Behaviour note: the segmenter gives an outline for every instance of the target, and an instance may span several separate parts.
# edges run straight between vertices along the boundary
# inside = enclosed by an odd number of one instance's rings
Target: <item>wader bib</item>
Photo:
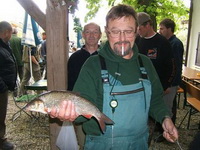
[[[110,119],[114,121],[115,125],[107,125],[105,133],[99,136],[87,135],[86,137],[85,150],[148,150],[148,136],[149,132],[147,122],[148,124],[148,114],[150,105],[151,91],[151,85],[149,80],[147,80],[147,75],[140,58],[139,57],[141,76],[141,78],[138,83],[129,85],[122,85],[120,81],[117,80],[117,76],[121,74],[116,73],[116,77],[111,76],[103,66],[101,71],[104,91],[103,100],[103,113],[107,115]],[[101,63],[102,63],[102,57],[100,57]],[[104,64],[105,67],[105,61]]]

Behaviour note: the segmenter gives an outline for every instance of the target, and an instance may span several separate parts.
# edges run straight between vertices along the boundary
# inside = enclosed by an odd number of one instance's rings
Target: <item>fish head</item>
[[[47,114],[47,109],[46,109],[43,101],[39,99],[35,99],[33,100],[26,105],[25,108],[27,111],[31,111],[38,112],[42,113]]]

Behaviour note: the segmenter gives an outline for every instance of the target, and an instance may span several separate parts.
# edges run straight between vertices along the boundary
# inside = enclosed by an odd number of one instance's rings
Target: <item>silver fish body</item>
[[[89,119],[92,117],[95,117],[99,123],[100,127],[103,132],[105,131],[105,124],[114,124],[114,122],[104,114],[101,112],[99,110],[96,106],[89,101],[72,92],[68,91],[49,91],[44,93],[43,93],[34,99],[29,103],[27,104],[26,109],[26,110],[31,111],[39,112],[43,113],[47,113],[47,109],[50,108],[54,107],[59,108],[61,101],[66,100],[64,101],[69,101],[69,100],[73,102],[75,106],[76,110],[77,113]]]

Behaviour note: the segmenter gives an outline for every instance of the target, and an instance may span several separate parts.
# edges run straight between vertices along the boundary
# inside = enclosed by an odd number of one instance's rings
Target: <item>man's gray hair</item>
[[[100,34],[101,32],[101,27],[97,24],[93,22],[89,22],[91,23],[86,24],[83,29],[83,33],[85,31],[85,27],[92,24],[97,26],[99,29]]]
[[[11,24],[5,21],[1,21],[0,24],[0,33],[2,33],[7,30],[12,31],[12,27]]]
[[[128,5],[123,4],[119,4],[117,5],[112,7],[108,13],[107,12],[106,19],[106,26],[108,25],[108,21],[111,20],[120,19],[118,18],[127,17],[133,17],[136,21],[136,28],[137,26],[137,14],[133,7],[132,7]]]

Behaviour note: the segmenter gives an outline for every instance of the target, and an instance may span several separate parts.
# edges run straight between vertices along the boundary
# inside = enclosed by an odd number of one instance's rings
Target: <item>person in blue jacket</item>
[[[182,82],[182,72],[183,58],[184,48],[183,44],[179,38],[177,38],[175,34],[174,35],[176,25],[174,21],[170,19],[166,18],[161,21],[159,25],[160,26],[159,31],[159,33],[165,37],[170,43],[171,45],[174,58],[175,64],[175,74],[174,78],[172,82],[172,86],[171,86],[169,95],[168,100],[166,103],[168,107],[169,107],[173,114],[172,119],[175,124],[176,116],[176,99],[175,97],[178,89]]]

